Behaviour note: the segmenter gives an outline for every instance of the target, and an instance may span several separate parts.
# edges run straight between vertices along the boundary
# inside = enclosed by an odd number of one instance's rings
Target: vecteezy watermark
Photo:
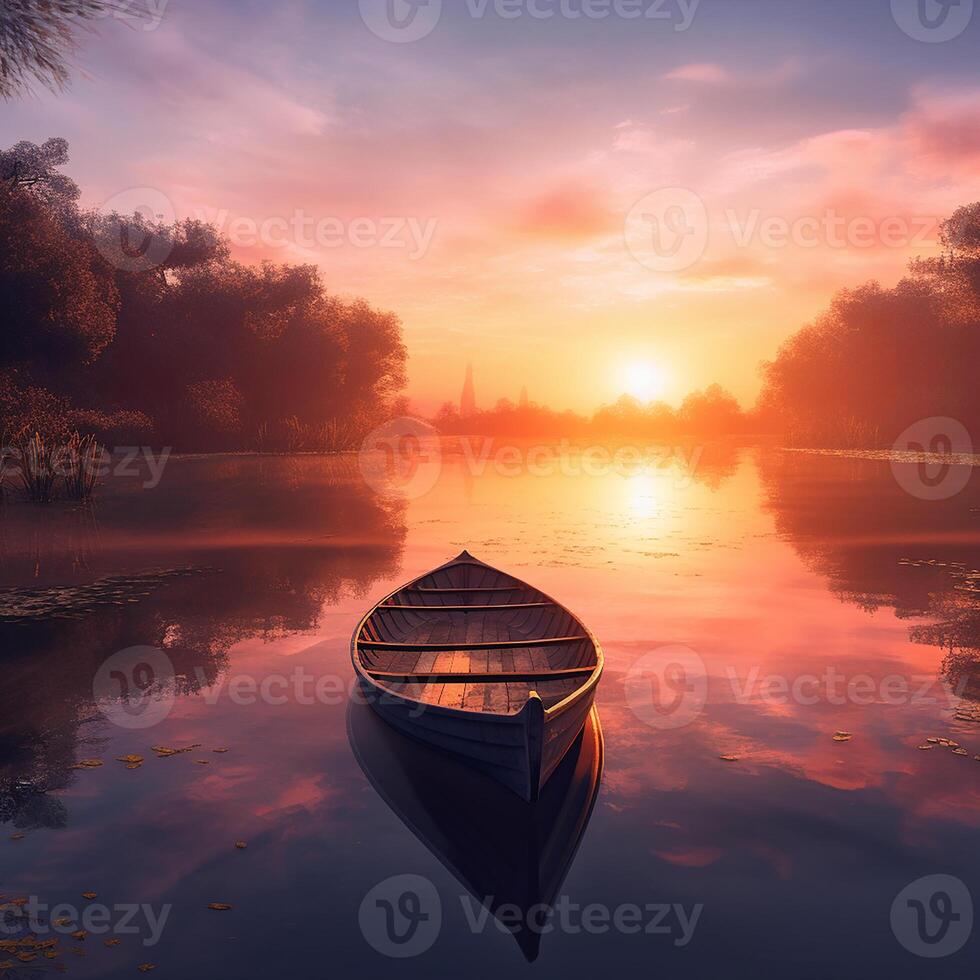
[[[118,193],[104,201],[99,209],[103,217],[96,225],[95,244],[104,258],[118,269],[129,272],[145,272],[159,267],[167,261],[174,247],[173,240],[167,229],[176,222],[176,210],[168,196],[158,189],[147,187],[133,187]]]
[[[436,485],[442,470],[442,450],[439,432],[432,426],[418,418],[402,417],[388,422],[374,429],[363,440],[358,457],[359,468],[366,484],[379,495],[415,499],[425,495]]]
[[[974,12],[974,0],[891,0],[891,10],[894,21],[905,34],[914,40],[927,43],[940,43],[952,40],[962,35],[970,25]]]
[[[780,674],[763,674],[758,666],[751,667],[741,678],[734,667],[728,666],[725,671],[735,703],[763,703],[780,706],[793,703],[805,707],[819,704],[867,706],[872,704],[917,706],[941,704],[951,707],[958,703],[966,682],[965,678],[956,688],[944,678],[931,674],[912,675],[890,674],[877,678],[867,673],[848,675],[831,665],[820,673],[802,673],[791,676]]]
[[[138,478],[143,476],[142,489],[154,489],[159,486],[172,451],[172,447],[165,447],[158,453],[148,446],[137,447],[127,446],[114,447],[111,452],[103,447],[98,447],[98,451],[81,459],[66,444],[54,447],[46,461],[32,460],[31,470],[44,469],[54,476],[63,478],[72,474],[77,464],[84,473],[97,480],[109,477]],[[22,475],[23,450],[18,445],[0,446],[0,461],[4,474],[13,480]]]
[[[831,208],[819,213],[799,216],[792,219],[783,216],[763,213],[759,208],[741,212],[726,208],[724,224],[735,246],[746,249],[756,243],[765,249],[780,249],[792,247],[807,249],[822,247],[833,249],[902,249],[927,246],[935,238],[942,219],[936,216],[892,216],[848,215]]]
[[[818,213],[789,217],[764,212],[757,208],[744,211],[727,208],[717,222],[712,222],[704,200],[690,188],[672,187],[657,190],[641,198],[628,212],[624,225],[626,245],[636,261],[652,271],[666,273],[682,272],[696,265],[704,256],[711,242],[724,239],[724,244],[741,250],[755,246],[769,250],[826,248],[840,250],[903,249],[928,246],[936,237],[941,218],[930,215],[849,215],[832,208]]]
[[[895,442],[890,463],[894,478],[907,493],[920,499],[933,501],[952,498],[967,487],[973,471],[972,460],[956,458],[973,455],[973,444],[970,434],[963,424],[954,419],[945,417],[931,417],[915,423],[904,431]]]
[[[154,947],[160,940],[172,908],[169,903],[156,907],[147,903],[120,903],[110,906],[92,901],[80,908],[70,903],[60,903],[50,907],[36,896],[0,904],[0,946],[5,940],[17,942],[15,937],[26,935],[33,937],[31,947],[37,949],[37,941],[53,935],[83,939],[85,935],[144,936],[141,942],[144,947]]]
[[[538,21],[549,21],[554,19],[600,21],[615,19],[631,21],[668,22],[675,32],[686,32],[692,25],[702,0],[465,0],[462,10],[474,20],[483,20],[491,16],[506,21],[527,18]],[[439,22],[443,7],[442,0],[359,0],[360,13],[363,21],[370,31],[382,40],[399,43],[421,40],[431,34]]]
[[[707,701],[708,689],[708,676],[704,661],[693,649],[682,645],[667,645],[646,653],[632,664],[626,675],[624,683],[626,703],[640,721],[658,730],[666,730],[684,727],[694,722],[700,715]]]
[[[380,954],[393,958],[408,958],[418,956],[430,949],[439,937],[442,921],[442,908],[439,894],[432,882],[420,875],[404,874],[386,879],[370,889],[361,902],[358,915],[359,926],[364,939]]]
[[[694,266],[704,255],[709,243],[709,226],[708,213],[703,200],[690,189],[674,187],[660,189],[647,194],[634,205],[626,216],[624,231],[627,248],[636,260],[647,269],[661,273],[681,272]]]
[[[349,219],[312,214],[302,209],[295,210],[288,216],[271,216],[260,220],[244,215],[232,216],[229,210],[196,209],[193,215],[195,219],[213,226],[231,245],[242,248],[261,246],[278,249],[294,246],[308,250],[318,248],[333,249],[347,246],[360,249],[404,250],[411,261],[423,259],[428,253],[434,240],[439,221],[434,217],[422,218],[415,216],[361,216]]]
[[[703,902],[688,907],[680,903],[623,903],[613,906],[597,903],[581,904],[562,894],[551,905],[542,902],[528,906],[498,902],[492,894],[479,900],[468,894],[459,895],[465,925],[475,936],[495,927],[500,933],[518,936],[525,933],[541,936],[553,933],[568,935],[602,935],[614,932],[628,936],[669,937],[676,948],[686,947],[692,941],[704,910]],[[378,952],[393,958],[417,957],[429,950],[437,940],[445,917],[440,897],[433,883],[420,875],[404,874],[386,879],[368,891],[359,908],[359,923],[363,937]]]
[[[470,476],[481,477],[490,474],[506,478],[530,477],[546,478],[555,476],[600,478],[615,475],[626,478],[655,473],[673,473],[677,489],[687,488],[693,479],[703,453],[703,447],[658,445],[634,446],[579,445],[566,438],[554,443],[526,445],[480,436],[461,438],[455,456]],[[438,431],[427,423],[410,417],[387,423],[371,432],[364,440],[359,455],[359,465],[366,484],[381,495],[416,499],[431,491],[441,475],[445,451]]]
[[[685,947],[691,942],[704,909],[703,903],[694,904],[690,911],[681,903],[623,903],[613,907],[601,903],[579,904],[562,894],[551,906],[541,903],[526,908],[510,903],[495,906],[494,896],[487,896],[482,903],[465,894],[461,900],[467,924],[473,933],[482,933],[492,921],[500,931],[516,935],[522,932],[544,935],[551,933],[601,935],[615,932],[625,935],[671,936],[675,947]]]
[[[260,676],[244,673],[222,674],[217,680],[211,681],[202,667],[195,667],[196,688],[206,705],[214,706],[223,700],[238,707],[250,707],[260,704],[276,707],[286,705],[335,707],[346,703],[378,705],[398,704],[406,708],[408,717],[415,718],[425,713],[429,706],[423,702],[403,699],[395,692],[361,683],[357,676],[329,673],[314,673],[299,664],[287,673],[271,673]]]
[[[172,660],[162,649],[146,646],[135,646],[117,652],[104,661],[93,678],[93,695],[95,703],[109,721],[124,729],[144,729],[152,727],[164,720],[172,711],[176,698],[176,676]]]
[[[935,874],[918,879],[907,886],[896,896],[891,909],[891,924],[894,935],[904,948],[919,957],[936,959],[953,955],[963,948],[972,934],[973,922],[973,902],[971,893],[963,881],[949,874]]]

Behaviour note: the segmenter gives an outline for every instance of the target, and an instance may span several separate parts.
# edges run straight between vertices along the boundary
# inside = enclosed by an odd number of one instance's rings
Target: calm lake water
[[[612,975],[715,977],[964,977],[980,962],[980,925],[960,951],[927,960],[912,953],[915,909],[898,894],[924,876],[953,875],[980,902],[980,722],[971,721],[980,692],[980,483],[940,501],[916,493],[916,464],[710,446],[691,473],[678,465],[585,475],[575,466],[538,466],[533,474],[447,452],[431,482],[406,497],[381,494],[375,469],[366,481],[356,458],[187,458],[170,460],[159,487],[143,489],[143,477],[112,477],[91,509],[7,504],[0,519],[0,902],[32,897],[77,924],[87,907],[103,906],[117,932],[102,934],[100,919],[77,941],[49,924],[59,956],[22,961],[0,949],[0,976],[130,976],[150,962],[159,977]],[[464,549],[537,585],[573,609],[597,633],[608,659],[597,699],[599,721],[540,816],[529,815],[427,750],[399,744],[362,704],[350,705],[350,631],[374,600]],[[564,918],[533,947],[481,917],[470,893],[491,889],[556,890]],[[923,904],[929,952],[955,947],[969,909],[946,881],[955,921],[927,884],[908,893]],[[390,959],[378,917],[391,913],[397,952],[419,954]],[[23,937],[23,916],[7,910],[7,929]],[[193,750],[158,759],[153,746]],[[926,739],[959,741],[966,756]],[[548,871],[528,885],[527,868]],[[143,756],[136,769],[117,759]]]

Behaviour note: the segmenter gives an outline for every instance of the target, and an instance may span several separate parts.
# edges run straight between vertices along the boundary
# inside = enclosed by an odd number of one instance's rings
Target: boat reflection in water
[[[348,738],[362,771],[388,806],[480,903],[485,904],[494,915],[503,907],[516,905],[522,912],[521,922],[527,924],[529,910],[553,904],[569,870],[590,819],[599,790],[603,765],[603,737],[596,708],[592,708],[582,731],[534,803],[528,803],[490,777],[470,767],[453,756],[413,740],[392,728],[361,698],[348,706]],[[527,960],[537,959],[541,937],[540,930],[510,927]],[[531,922],[540,922],[540,916],[532,912]]]

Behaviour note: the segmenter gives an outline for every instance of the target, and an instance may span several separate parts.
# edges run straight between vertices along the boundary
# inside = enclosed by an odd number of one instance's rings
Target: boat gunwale
[[[596,663],[591,674],[585,682],[553,705],[543,709],[546,721],[558,717],[596,689],[604,668],[604,653],[598,639],[585,622],[565,605],[535,587],[511,574],[476,558],[464,551],[461,555],[432,569],[401,585],[379,600],[362,616],[353,632],[351,640],[351,660],[358,677],[371,689],[376,689],[406,704],[420,705],[426,712],[469,720],[499,719],[523,724],[523,714],[527,707],[527,701],[517,711],[502,713],[451,707],[427,702],[395,690],[377,681],[360,661],[359,638],[366,623],[378,608],[402,591],[411,588],[420,580],[439,571],[458,564],[472,564],[485,567],[514,579],[517,584],[515,588],[523,587],[539,593],[548,601],[569,615],[582,629],[584,636],[591,642],[596,654]]]

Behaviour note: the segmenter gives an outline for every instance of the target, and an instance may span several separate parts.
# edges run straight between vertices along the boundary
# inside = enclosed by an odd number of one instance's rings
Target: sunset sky
[[[588,411],[630,389],[679,401],[688,390],[718,380],[749,404],[759,388],[758,366],[787,335],[821,311],[836,290],[874,278],[894,284],[912,255],[929,252],[938,219],[980,196],[980,15],[957,39],[930,45],[902,33],[886,0],[702,0],[687,30],[677,0],[662,3],[670,19],[500,17],[490,1],[485,17],[474,17],[477,0],[448,0],[431,34],[411,43],[391,43],[369,31],[354,0],[284,2],[170,0],[155,31],[108,22],[83,43],[71,92],[8,103],[0,120],[1,145],[64,135],[71,145],[70,173],[83,188],[85,205],[102,205],[133,186],[156,188],[178,215],[238,224],[240,259],[317,263],[330,290],[360,296],[401,316],[410,353],[410,396],[421,411],[458,397],[467,360],[475,366],[478,403],[486,406],[527,386],[533,400]],[[680,202],[703,201],[708,217],[704,255],[682,268],[665,268],[631,237],[652,215],[671,228],[676,211],[659,211],[663,188],[682,188]],[[312,228],[324,220],[335,247],[281,226]],[[277,241],[249,243],[250,229],[271,219]],[[770,217],[794,226],[796,241],[784,245]],[[368,244],[373,230],[406,247]]]

